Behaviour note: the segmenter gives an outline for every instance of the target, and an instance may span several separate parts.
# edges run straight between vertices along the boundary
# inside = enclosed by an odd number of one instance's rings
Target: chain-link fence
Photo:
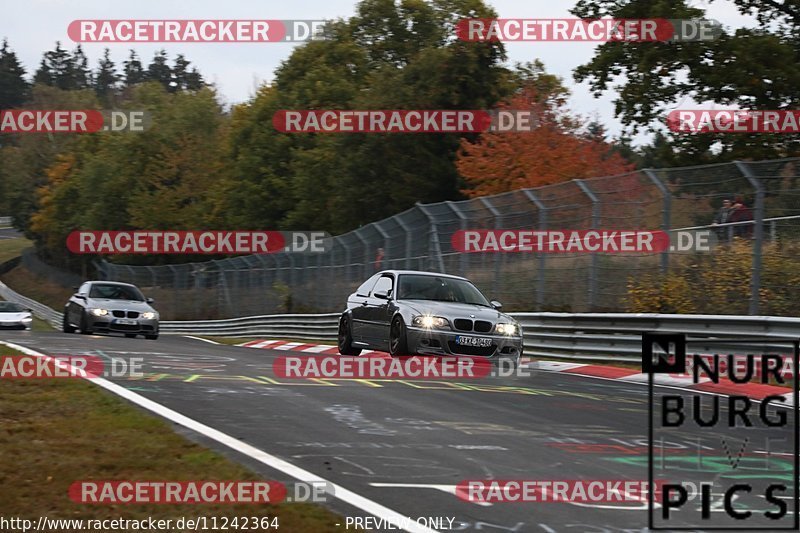
[[[800,239],[800,200],[800,158],[755,162],[743,162],[669,169],[635,171],[625,175],[578,180],[462,201],[417,205],[407,211],[334,238],[331,250],[323,254],[285,253],[245,256],[209,262],[147,267],[102,262],[97,268],[105,279],[133,282],[155,297],[163,317],[170,319],[218,318],[280,312],[331,312],[343,309],[346,298],[366,277],[381,269],[431,270],[469,277],[488,297],[502,301],[507,311],[622,312],[626,311],[794,314],[793,301],[800,301],[800,264],[793,252]],[[628,254],[590,253],[459,253],[450,241],[456,231],[482,229],[584,230],[588,229],[649,230],[712,226],[723,200],[741,196],[752,213],[743,232],[734,226],[714,227],[725,242],[735,233],[734,245],[723,246],[701,257],[694,253],[676,252]],[[649,280],[658,287],[644,296],[655,300],[650,307],[636,300],[636,281]],[[682,289],[694,303],[670,303],[671,293]],[[716,299],[698,293],[697,283],[705,283],[700,290],[722,294]],[[688,285],[675,277],[696,283]]]

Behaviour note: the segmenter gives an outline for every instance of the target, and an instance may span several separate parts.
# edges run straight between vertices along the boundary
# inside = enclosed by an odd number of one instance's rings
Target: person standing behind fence
[[[753,221],[753,214],[751,209],[746,206],[742,197],[741,196],[737,196],[731,209],[728,221],[732,223],[739,222]],[[740,224],[733,227],[733,233],[735,237],[745,238],[749,238],[752,236],[753,230],[752,224]]]
[[[375,272],[377,272],[381,270],[383,258],[384,258],[384,249],[382,248],[378,248],[376,255],[376,257],[374,263],[374,268]]]
[[[722,202],[722,206],[714,219],[712,225],[714,226],[727,224],[730,218],[732,208],[732,204],[731,200],[726,198]],[[726,226],[715,229],[720,242],[725,242],[729,241],[729,236],[731,233],[731,228]]]

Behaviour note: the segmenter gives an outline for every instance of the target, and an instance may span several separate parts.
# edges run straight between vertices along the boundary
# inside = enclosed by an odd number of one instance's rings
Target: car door
[[[388,346],[389,325],[389,306],[393,295],[394,283],[394,277],[390,274],[383,274],[377,281],[371,292],[366,305],[365,337],[370,344],[380,347],[384,347]]]
[[[80,324],[83,311],[87,304],[87,300],[73,297],[67,307],[68,321],[75,326],[79,326]],[[83,283],[76,292],[77,295],[81,295],[88,298],[89,291],[91,284],[89,283]]]
[[[370,292],[380,276],[374,275],[361,285],[351,297],[348,302],[348,306],[351,310],[351,332],[354,342],[364,342],[364,334],[368,320],[368,309],[367,309]]]

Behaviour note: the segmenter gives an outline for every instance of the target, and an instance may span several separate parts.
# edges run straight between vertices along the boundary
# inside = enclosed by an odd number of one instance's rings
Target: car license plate
[[[116,318],[115,323],[121,325],[136,325],[138,324],[136,320],[124,319],[117,319]]]
[[[492,339],[488,338],[477,337],[467,336],[456,336],[456,344],[464,346],[483,347],[489,347],[492,343]]]

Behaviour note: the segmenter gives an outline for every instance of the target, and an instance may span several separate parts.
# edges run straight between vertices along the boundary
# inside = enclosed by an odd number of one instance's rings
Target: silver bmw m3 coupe
[[[359,355],[363,348],[389,352],[393,356],[414,354],[483,356],[493,360],[505,359],[518,363],[523,351],[522,331],[516,320],[500,311],[500,302],[490,301],[467,279],[450,275],[418,271],[388,270],[373,275],[348,297],[347,308],[341,315],[339,323],[338,346],[342,355]]]
[[[138,333],[149,339],[158,339],[160,314],[149,304],[153,302],[152,298],[146,298],[136,286],[125,283],[105,281],[91,281],[83,283],[65,305],[62,330],[66,333],[73,333],[77,328],[82,334],[101,333],[122,333],[129,337],[135,337]]]

